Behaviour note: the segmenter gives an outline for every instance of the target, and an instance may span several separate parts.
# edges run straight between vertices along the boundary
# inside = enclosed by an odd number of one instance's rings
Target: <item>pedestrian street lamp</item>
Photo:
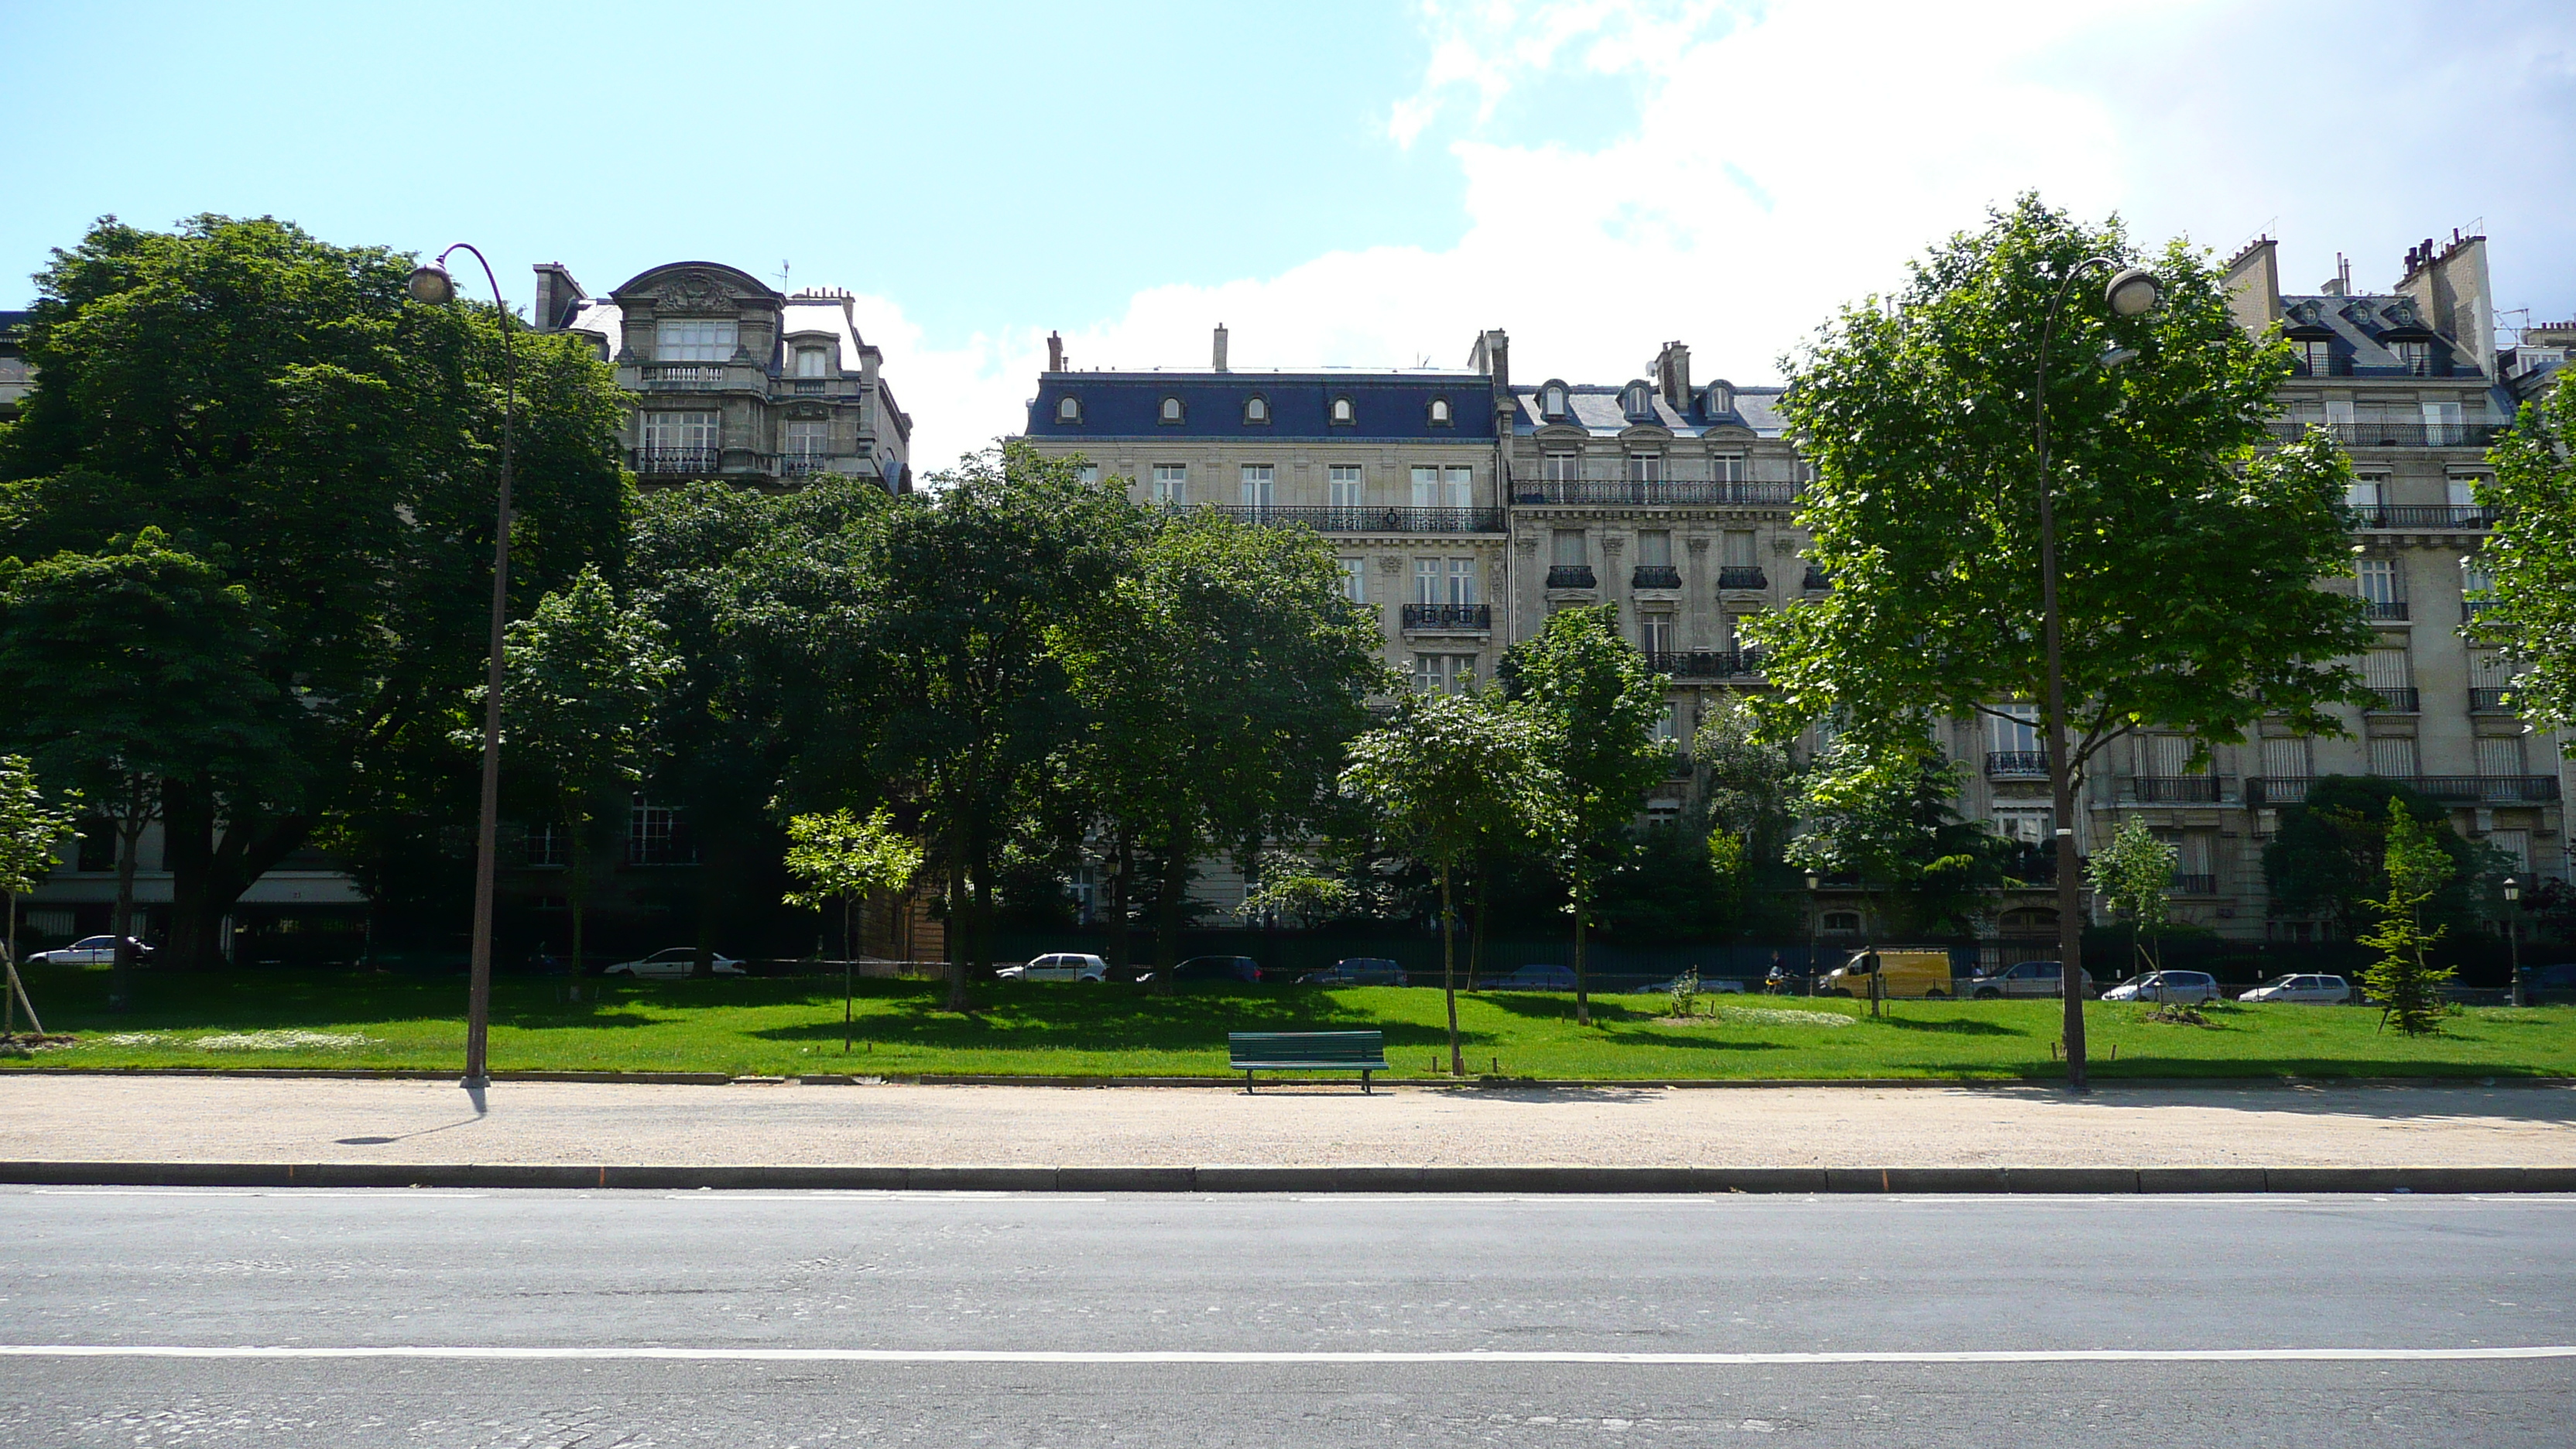
[[[2523,984],[2519,969],[2518,944],[2518,905],[2521,895],[2521,883],[2513,877],[2506,877],[2501,884],[2502,896],[2507,908],[2505,916],[2509,945],[2509,1003],[2516,1008],[2525,1005]]]
[[[411,272],[406,287],[411,298],[426,305],[445,306],[457,300],[458,290],[445,262],[457,250],[469,251],[481,265],[493,293],[501,331],[505,384],[504,425],[500,463],[488,649],[477,849],[470,952],[468,1020],[463,1086],[472,1091],[489,1086],[487,1055],[495,898],[501,723],[515,435],[515,352],[510,337],[510,311],[487,259],[475,246],[459,242]]]
[[[1820,940],[1821,918],[1821,905],[1818,893],[1821,882],[1819,871],[1809,870],[1805,877],[1810,903],[1811,935],[1806,974],[1809,985],[1809,994],[1813,993],[1818,973],[1816,969]]]
[[[2058,562],[2049,471],[2049,440],[2046,395],[2049,346],[2056,320],[2076,281],[2096,269],[2117,269],[2102,293],[2106,309],[2116,318],[2137,318],[2158,308],[2162,289],[2154,273],[2135,267],[2121,268],[2114,258],[2096,255],[2073,267],[2062,280],[2046,315],[2040,336],[2035,392],[2035,425],[2046,685],[2047,767],[2054,809],[2064,1041],[2072,1090],[2087,1090],[2081,963],[2082,929],[2079,868],[2073,822],[2076,818],[2066,734]],[[2133,348],[2115,347],[2096,360],[2104,367],[2120,366],[2138,356]]]

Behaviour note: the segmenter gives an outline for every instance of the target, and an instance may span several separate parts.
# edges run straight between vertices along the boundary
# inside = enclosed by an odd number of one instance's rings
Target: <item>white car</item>
[[[2222,1000],[2223,996],[2212,976],[2198,971],[2165,970],[2145,973],[2129,981],[2115,985],[2102,993],[2101,999],[2107,1001],[2144,1001],[2201,1005]]]
[[[1075,981],[1099,983],[1107,981],[1109,969],[1104,959],[1099,956],[1079,953],[1054,953],[1039,956],[1022,965],[1003,966],[996,971],[997,979],[1005,981],[1069,982]]]
[[[113,935],[100,935],[77,940],[69,946],[32,954],[26,958],[27,964],[65,965],[111,965],[114,959],[116,939]],[[153,948],[130,936],[134,958],[139,963],[148,961],[153,953]]]
[[[2349,983],[2342,976],[2300,974],[2279,976],[2243,993],[2237,1000],[2249,1003],[2277,1002],[2321,1004],[2347,1004],[2354,996]]]
[[[639,978],[677,979],[689,977],[694,971],[697,952],[695,947],[674,947],[658,951],[640,959],[613,964],[605,968],[603,974],[624,974]],[[713,974],[717,976],[740,976],[745,974],[741,960],[714,954],[711,961]]]
[[[1957,983],[1956,991],[1959,996],[1982,1000],[2004,998],[2060,998],[2062,966],[2058,961],[2026,961],[2008,967],[1991,970]],[[2093,981],[2088,971],[2080,972],[2082,989],[2090,996],[2093,992]]]

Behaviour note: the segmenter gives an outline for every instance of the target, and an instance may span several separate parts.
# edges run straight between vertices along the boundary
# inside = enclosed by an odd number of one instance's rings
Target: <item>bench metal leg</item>
[[[1245,1073],[1246,1081],[1246,1095],[1254,1095],[1254,1073],[1248,1068]]]
[[[1364,1069],[1362,1074],[1364,1095],[1372,1094],[1370,1085],[1371,1073]]]

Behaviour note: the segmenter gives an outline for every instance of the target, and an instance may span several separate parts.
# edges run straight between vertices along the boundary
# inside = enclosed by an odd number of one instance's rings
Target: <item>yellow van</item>
[[[1866,949],[1854,953],[1847,962],[1819,979],[1816,994],[1868,999],[1872,996],[1872,977],[1879,979],[1881,999],[1910,998],[1944,999],[1954,995],[1950,952],[1941,948],[1911,948],[1903,949]]]

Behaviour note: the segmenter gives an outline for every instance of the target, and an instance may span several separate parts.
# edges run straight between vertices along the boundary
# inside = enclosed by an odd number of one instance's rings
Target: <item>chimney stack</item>
[[[561,330],[569,320],[578,301],[586,299],[586,293],[562,263],[535,264],[536,290],[534,311],[535,329],[541,331]]]
[[[1691,385],[1688,348],[1681,341],[1672,341],[1665,344],[1654,361],[1653,367],[1658,391],[1666,402],[1675,412],[1687,415],[1691,408]]]
[[[1047,372],[1058,373],[1064,370],[1063,344],[1059,332],[1051,331],[1047,344],[1048,352]]]
[[[1215,327],[1213,337],[1213,370],[1220,373],[1228,371],[1228,329],[1221,323]]]

